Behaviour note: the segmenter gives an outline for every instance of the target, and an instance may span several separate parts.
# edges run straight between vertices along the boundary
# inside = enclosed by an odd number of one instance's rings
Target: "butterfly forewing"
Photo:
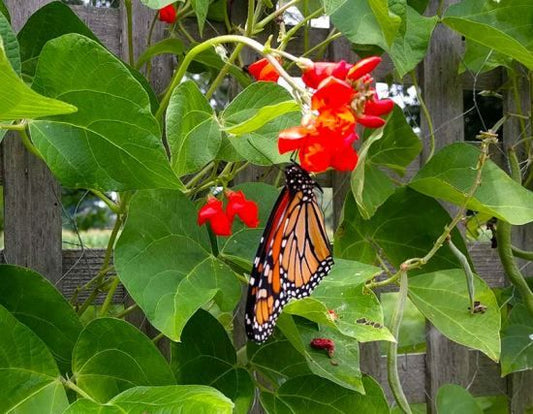
[[[314,191],[317,183],[295,163],[286,168],[286,184],[273,208],[258,249],[251,274],[247,300],[245,320],[247,336],[257,342],[263,342],[271,335],[280,312],[289,299],[308,296],[330,269],[333,264],[329,242],[325,231],[323,215],[318,205]]]

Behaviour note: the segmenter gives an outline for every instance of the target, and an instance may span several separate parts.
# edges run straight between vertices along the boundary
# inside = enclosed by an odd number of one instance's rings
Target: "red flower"
[[[221,201],[214,197],[209,196],[206,204],[199,210],[197,219],[198,225],[202,225],[209,221],[211,228],[216,235],[223,236],[229,236],[231,233],[231,226],[232,222],[223,210]]]
[[[376,68],[382,60],[379,56],[372,56],[361,60],[351,67],[347,75],[347,79],[352,80],[350,81],[355,81],[359,79],[365,75],[368,74]]]
[[[302,78],[303,82],[309,87],[316,89],[323,80],[331,76],[341,80],[345,80],[348,72],[353,65],[346,63],[343,59],[339,62],[313,62],[311,66],[304,68]]]
[[[176,10],[172,3],[159,10],[159,20],[167,23],[171,24],[175,22],[177,17]]]
[[[392,111],[394,106],[394,102],[390,99],[381,99],[383,100],[376,99],[375,94],[372,99],[367,100],[365,104],[364,113],[370,115],[379,116],[387,114]]]
[[[329,77],[322,81],[317,90],[312,97],[312,109],[320,111],[324,109],[331,109],[349,105],[357,93],[350,85],[344,81],[331,77]]]
[[[264,58],[255,62],[248,66],[248,71],[256,80],[261,81],[267,81],[276,82],[279,78],[279,74],[271,63],[265,58]]]
[[[357,121],[362,125],[368,128],[377,128],[381,127],[385,124],[385,120],[377,116],[363,114],[357,118]]]
[[[334,341],[330,339],[324,338],[315,338],[310,342],[310,346],[315,349],[323,349],[327,350],[328,354],[329,357],[332,358],[334,353],[335,347]]]
[[[247,227],[255,228],[259,225],[258,212],[258,205],[253,201],[246,199],[242,191],[236,191],[226,190],[226,196],[229,200],[226,209],[227,216],[232,222],[236,214],[240,218]]]

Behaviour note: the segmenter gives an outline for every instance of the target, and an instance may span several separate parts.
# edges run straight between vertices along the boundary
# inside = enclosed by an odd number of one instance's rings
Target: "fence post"
[[[59,283],[62,273],[61,234],[61,189],[46,165],[26,150],[17,134],[11,133],[6,136],[3,146],[4,189],[5,243],[5,262],[31,268],[41,273],[53,283]],[[10,11],[13,29],[18,32],[31,14],[50,0],[25,0],[22,5],[17,0],[5,0],[6,5]]]
[[[521,372],[515,373],[508,377],[509,392],[511,413],[524,413],[533,407],[533,395],[530,390],[533,390],[533,369]],[[528,114],[531,112],[531,105],[530,86],[527,78],[526,69],[517,65],[517,87],[520,92],[520,102],[515,101],[512,93],[506,93],[504,103],[504,112]],[[511,118],[504,124],[503,139],[503,147],[505,152],[512,145],[521,139],[531,135],[530,124],[526,122],[526,131],[521,130],[520,123],[517,118]],[[533,224],[531,224],[513,228],[512,242],[516,246],[528,250],[533,246]],[[519,266],[527,273],[527,266],[532,264],[524,260],[518,260]],[[518,151],[524,152],[523,146],[519,146]],[[524,159],[525,153],[520,154],[520,159]]]
[[[436,27],[431,40],[428,52],[423,62],[421,87],[426,104],[432,117],[437,150],[451,143],[464,140],[463,115],[463,99],[462,80],[458,73],[461,52],[463,45],[460,37],[445,26],[441,24]],[[427,322],[426,389],[428,412],[436,414],[436,395],[440,386],[447,383],[453,383],[466,386],[468,382],[469,366],[468,349],[445,338],[437,329]],[[427,122],[422,117],[422,137],[424,141],[423,159],[427,159],[429,152],[429,133]],[[429,6],[429,15],[435,15],[439,8],[439,3],[443,10],[456,1],[452,0],[446,0],[442,2],[431,0]]]

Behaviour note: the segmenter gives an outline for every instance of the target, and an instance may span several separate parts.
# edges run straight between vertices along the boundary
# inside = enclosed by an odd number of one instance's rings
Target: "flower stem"
[[[407,297],[408,287],[408,282],[407,273],[404,271],[400,271],[400,288],[396,306],[392,315],[390,328],[392,335],[396,338],[396,342],[388,342],[387,361],[387,371],[389,384],[393,395],[398,405],[403,412],[410,414],[412,413],[401,385],[398,369],[398,360],[397,356],[398,352],[399,332]]]

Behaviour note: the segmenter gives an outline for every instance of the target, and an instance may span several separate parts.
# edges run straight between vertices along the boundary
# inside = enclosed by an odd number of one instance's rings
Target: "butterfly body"
[[[319,186],[298,164],[290,164],[285,170],[286,184],[275,204],[262,236],[254,262],[249,284],[245,318],[246,331],[249,338],[260,343],[266,341],[273,331],[277,319],[284,305],[291,299],[309,296],[322,278],[328,274],[333,264],[330,247],[324,224],[324,218],[316,199],[315,188]]]

